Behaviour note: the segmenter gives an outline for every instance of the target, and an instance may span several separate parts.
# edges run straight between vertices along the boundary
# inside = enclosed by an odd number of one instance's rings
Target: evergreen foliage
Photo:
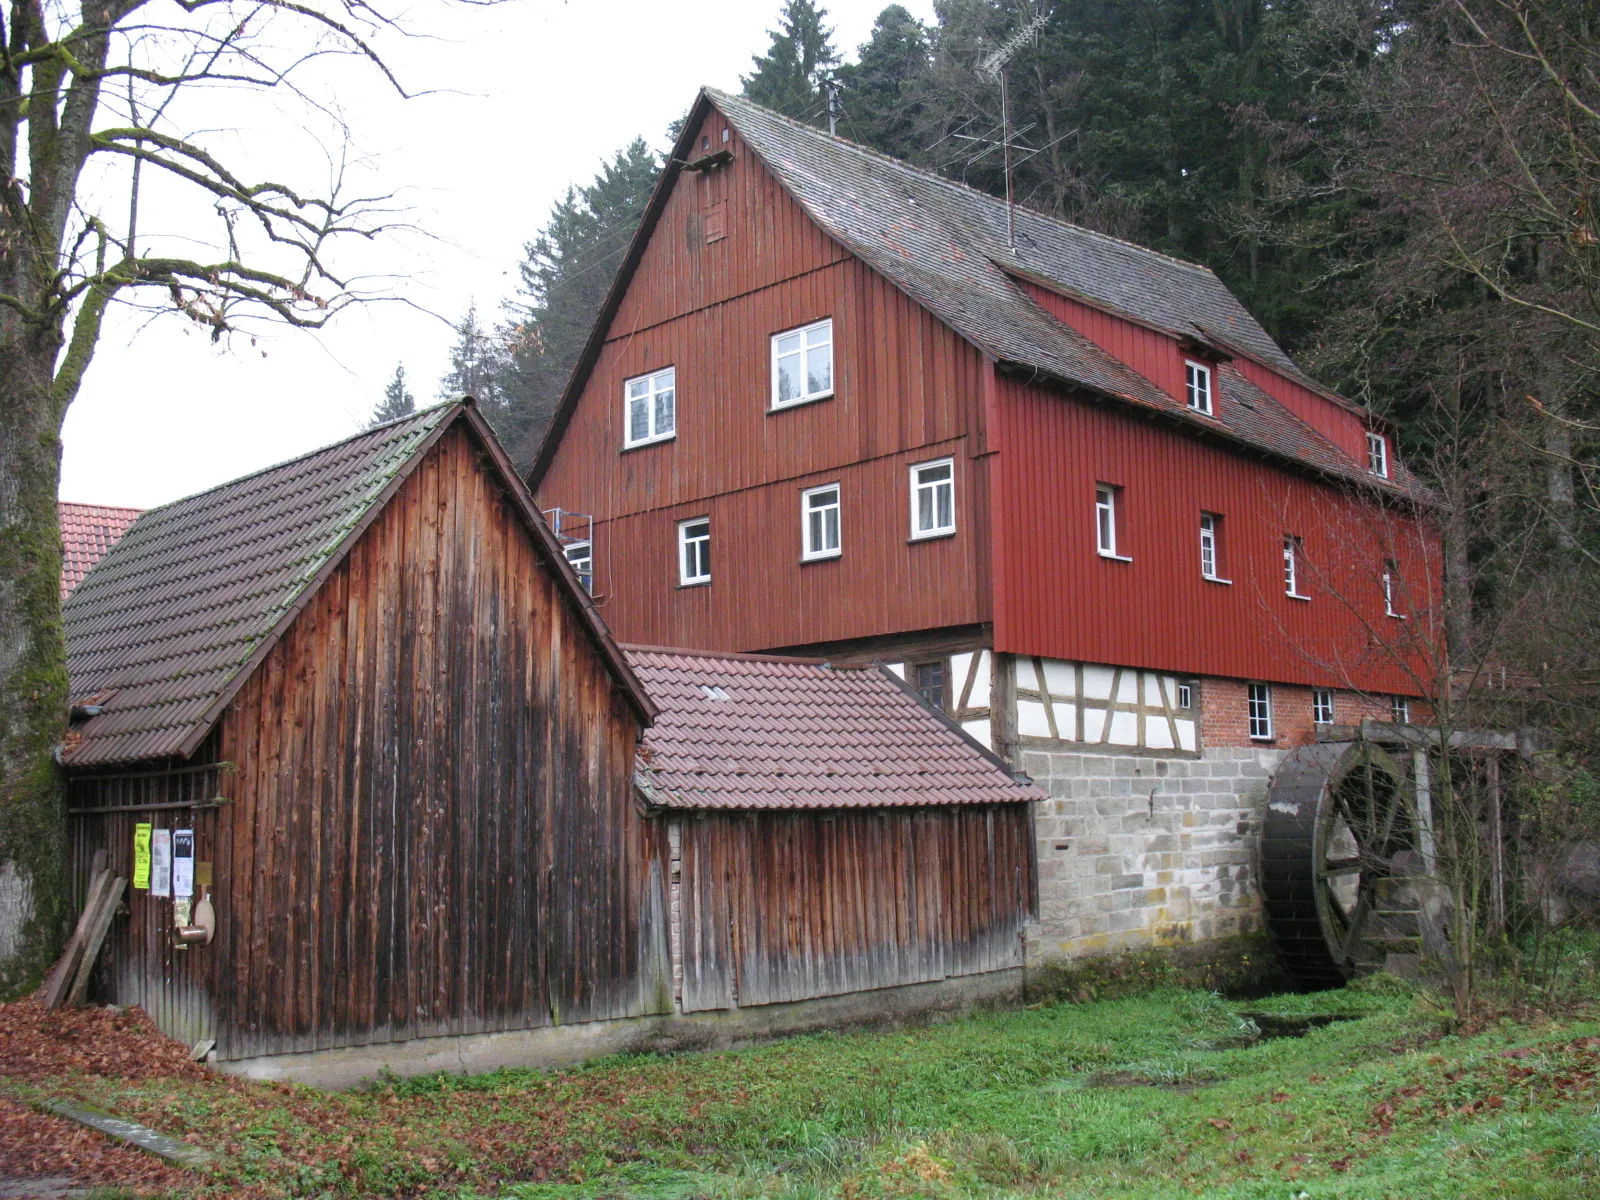
[[[660,170],[659,158],[640,137],[605,162],[590,185],[571,188],[553,207],[549,220],[525,249],[517,293],[505,306],[498,356],[491,361],[498,407],[490,415],[520,469],[529,466],[627,249]]]
[[[840,60],[832,44],[833,31],[824,24],[828,12],[810,0],[785,0],[767,54],[753,58],[754,71],[741,80],[744,97],[794,118],[814,124],[826,124],[826,102],[821,85]]]
[[[455,328],[456,339],[450,351],[449,367],[440,380],[437,395],[440,400],[449,401],[469,396],[474,398],[487,415],[493,415],[501,406],[502,386],[506,357],[503,346],[481,325],[474,301]]]
[[[415,398],[406,385],[404,364],[397,364],[394,375],[384,391],[383,399],[374,410],[368,422],[368,429],[412,414],[416,411]]]

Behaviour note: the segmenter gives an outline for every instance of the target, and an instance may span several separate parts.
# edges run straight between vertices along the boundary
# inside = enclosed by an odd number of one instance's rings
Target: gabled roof
[[[834,667],[820,660],[626,646],[628,659],[659,707],[660,715],[641,743],[638,774],[641,789],[652,804],[677,809],[833,809],[1005,803],[1047,799],[1042,790],[1018,776],[942,714],[933,712],[902,682],[880,667]]]
[[[90,570],[120,538],[140,514],[140,509],[59,502],[58,510],[63,549],[61,580],[61,595],[63,600],[80,584]]]
[[[143,513],[63,606],[72,697],[77,704],[92,696],[99,712],[74,730],[62,759],[74,768],[193,753],[238,689],[446,429],[462,421],[473,431],[545,559],[588,625],[593,638],[645,722],[654,711],[492,433],[470,401],[442,405],[371,429],[341,442],[177,502]]]
[[[1254,359],[1350,409],[1356,407],[1305,376],[1211,270],[1023,208],[1015,208],[1017,251],[1008,248],[1005,202],[714,89],[704,89],[697,100],[660,181],[529,476],[534,487],[547,469],[600,351],[608,328],[708,110],[715,106],[784,189],[819,227],[967,340],[1000,362],[1123,401],[1199,430],[1361,485],[1410,490],[1409,476],[1392,483],[1376,479],[1334,443],[1235,371],[1222,373],[1216,417],[1202,417],[1033,301],[1019,283],[1022,278],[1175,336],[1197,339],[1230,354]],[[1229,404],[1230,392],[1249,404]]]

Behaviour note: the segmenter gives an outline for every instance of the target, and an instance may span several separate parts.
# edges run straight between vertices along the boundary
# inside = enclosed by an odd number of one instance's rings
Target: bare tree
[[[56,507],[63,421],[92,361],[109,304],[129,301],[179,314],[220,339],[254,318],[315,330],[363,295],[363,285],[341,274],[331,257],[340,243],[373,238],[394,224],[385,198],[347,195],[339,118],[323,97],[345,58],[399,90],[374,41],[398,27],[368,0],[75,0],[9,0],[0,14],[0,998],[36,981],[60,942],[69,906],[61,782],[52,754],[65,735],[69,699],[58,595],[61,549]],[[215,124],[218,96],[230,110],[259,99],[283,129],[327,128],[331,170],[313,191],[255,175],[263,155],[242,151],[228,131],[193,132],[200,123]],[[141,232],[141,188],[181,211],[182,237],[149,238]]]

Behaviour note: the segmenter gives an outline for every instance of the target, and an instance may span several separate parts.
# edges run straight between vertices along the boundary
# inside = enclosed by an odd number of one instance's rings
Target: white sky
[[[341,64],[337,94],[380,192],[400,192],[425,235],[392,240],[383,247],[383,269],[404,277],[391,291],[455,321],[473,298],[491,323],[514,286],[520,254],[568,183],[591,180],[601,161],[638,134],[664,150],[667,123],[684,112],[702,83],[734,91],[753,54],[765,51],[779,1],[686,3],[643,0],[512,0],[493,8],[469,8],[424,0],[413,7],[409,27],[434,37],[397,44],[386,52],[408,86],[454,92],[401,101],[356,63]],[[452,336],[445,323],[401,304],[349,309],[321,334],[282,330],[215,348],[204,332],[171,315],[152,322],[125,308],[109,316],[99,351],[65,423],[61,497],[79,502],[146,507],[168,502],[347,436],[359,429],[400,361],[419,403],[432,402]],[[286,115],[270,130],[254,112],[229,128],[225,97],[211,142],[300,177],[326,175],[314,146]],[[830,0],[836,45],[851,57],[887,0]],[[150,186],[141,194],[141,230],[178,237],[186,217],[178,200]],[[907,8],[931,21],[932,0],[909,0]]]

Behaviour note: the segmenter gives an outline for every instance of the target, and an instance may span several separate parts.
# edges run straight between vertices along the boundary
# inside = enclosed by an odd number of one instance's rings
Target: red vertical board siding
[[[1042,307],[1135,370],[1177,400],[1186,400],[1184,366],[1185,358],[1177,336],[1095,308],[1026,281],[1020,285]],[[1246,358],[1234,358],[1232,365],[1293,413],[1346,452],[1358,465],[1366,462],[1365,423],[1354,409],[1332,400],[1266,366]]]
[[[1437,540],[1428,525],[1406,514],[1381,510],[1347,491],[1304,478],[1095,404],[1002,376],[996,382],[1002,452],[996,465],[998,518],[994,622],[996,650],[1188,673],[1412,694],[1419,690],[1402,659],[1427,672],[1417,653],[1436,644],[1430,588],[1438,576]],[[1094,489],[1100,482],[1122,488],[1117,549],[1132,562],[1108,560],[1097,553]],[[1224,585],[1201,579],[1197,525],[1202,510],[1224,515]],[[1389,557],[1415,589],[1412,621],[1386,618],[1380,578]],[[1286,533],[1304,538],[1308,602],[1285,595],[1282,548]]]
[[[679,176],[559,447],[538,486],[540,504],[594,515],[596,590],[609,626],[624,641],[747,650],[985,621],[988,610],[982,416],[983,358],[976,350],[819,230],[734,135],[730,165]],[[776,333],[831,316],[833,321],[835,388],[832,398],[775,412],[770,410],[770,338]],[[957,461],[958,534],[951,540],[909,545],[908,465],[946,455]],[[676,369],[676,438],[624,451],[624,381],[671,365]],[[837,563],[800,565],[800,489],[837,480],[843,490],[844,555]],[[677,589],[676,521],[699,515],[712,516],[713,583],[709,588]],[[697,231],[706,204],[725,202],[727,236],[708,245]],[[701,133],[721,149],[722,117],[712,112]]]

